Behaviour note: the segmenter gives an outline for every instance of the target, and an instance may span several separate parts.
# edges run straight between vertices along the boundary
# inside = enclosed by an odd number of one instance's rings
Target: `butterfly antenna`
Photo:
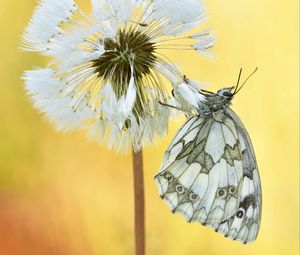
[[[237,83],[235,87],[235,90],[233,94],[236,94],[236,92],[238,89],[241,77],[242,72],[242,68],[240,68],[240,70]]]
[[[250,78],[255,74],[258,69],[257,66],[254,71],[250,74],[244,82],[240,87],[240,88],[235,91],[234,94],[237,94],[243,87]]]

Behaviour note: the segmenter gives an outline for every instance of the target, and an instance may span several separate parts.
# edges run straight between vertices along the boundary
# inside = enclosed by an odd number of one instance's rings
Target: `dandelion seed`
[[[23,36],[23,49],[40,53],[51,58],[48,68],[26,71],[24,77],[27,92],[32,99],[35,107],[47,117],[59,131],[72,131],[78,129],[87,129],[90,137],[102,143],[106,142],[118,151],[132,146],[136,152],[144,145],[152,142],[157,135],[162,136],[167,129],[170,112],[166,107],[161,107],[159,102],[168,102],[169,95],[164,81],[168,78],[167,72],[173,65],[169,61],[163,50],[187,50],[196,51],[211,58],[210,50],[215,38],[208,30],[194,34],[188,34],[189,30],[193,29],[206,20],[206,9],[203,2],[196,0],[178,1],[156,0],[92,0],[93,11],[87,14],[80,10],[75,2],[71,0],[41,0]]]

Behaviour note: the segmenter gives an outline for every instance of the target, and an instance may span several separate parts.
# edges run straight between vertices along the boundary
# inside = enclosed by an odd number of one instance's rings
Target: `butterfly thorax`
[[[220,90],[216,93],[209,92],[207,91],[201,91],[200,93],[204,96],[204,100],[203,100],[199,103],[199,107],[197,110],[199,114],[200,115],[209,116],[213,115],[214,116],[222,114],[226,108],[230,106],[233,95],[230,88],[225,88]]]

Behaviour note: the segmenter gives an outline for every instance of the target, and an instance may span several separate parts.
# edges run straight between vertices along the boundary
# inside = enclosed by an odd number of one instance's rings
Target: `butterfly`
[[[239,86],[242,70],[241,68],[237,85],[221,89],[216,93],[200,89],[185,77],[181,83],[174,86],[173,95],[180,103],[182,112],[190,109],[193,113],[177,133],[165,153],[162,165],[155,178],[161,198],[166,201],[173,213],[182,214],[188,222],[199,222],[203,225],[211,227],[216,231],[231,239],[240,241],[245,244],[256,240],[259,231],[261,219],[262,196],[260,180],[257,163],[252,144],[247,131],[240,119],[230,107],[231,101],[257,69],[249,76],[243,84]]]

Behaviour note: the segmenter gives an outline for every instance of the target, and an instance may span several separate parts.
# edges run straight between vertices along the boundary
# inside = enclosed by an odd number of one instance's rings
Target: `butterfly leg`
[[[182,112],[186,115],[189,116],[191,115],[191,113],[185,110],[184,109],[174,105],[164,103],[160,101],[159,102],[160,105],[172,108]]]

